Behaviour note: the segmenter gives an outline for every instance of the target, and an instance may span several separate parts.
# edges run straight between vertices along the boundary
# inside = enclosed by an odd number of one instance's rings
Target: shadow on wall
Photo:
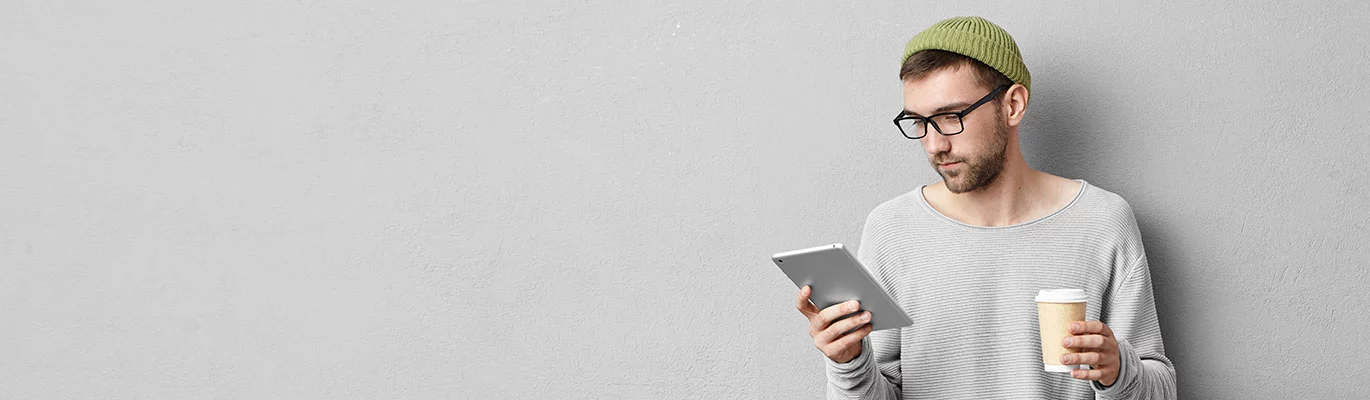
[[[1092,111],[1100,93],[1089,89],[1087,84],[1074,80],[1064,79],[1053,82],[1049,91],[1038,88],[1041,94],[1036,93],[1030,98],[1027,115],[1020,130],[1020,145],[1026,159],[1033,168],[1072,179],[1084,179],[1092,183],[1099,182],[1101,187],[1110,187],[1099,180],[1110,181],[1105,177],[1092,175],[1090,169],[1080,166],[1095,165],[1101,155],[1093,152],[1101,147],[1098,132],[1107,132],[1101,125],[1100,116]]]

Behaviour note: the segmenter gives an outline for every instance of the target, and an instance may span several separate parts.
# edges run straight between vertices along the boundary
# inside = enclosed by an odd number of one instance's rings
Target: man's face
[[[1002,114],[999,99],[994,99],[977,108],[963,119],[964,131],[959,134],[946,137],[930,127],[927,135],[919,139],[934,169],[943,179],[949,191],[956,193],[972,192],[993,182],[1004,168],[1009,131]],[[904,105],[906,110],[920,116],[926,116],[942,112],[963,110],[987,94],[991,89],[982,87],[976,83],[968,66],[934,71],[918,81],[904,81]]]

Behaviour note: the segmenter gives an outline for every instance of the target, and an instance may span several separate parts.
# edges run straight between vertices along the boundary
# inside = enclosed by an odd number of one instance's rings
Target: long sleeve
[[[849,399],[877,399],[881,400],[902,399],[902,374],[900,360],[900,334],[902,329],[886,329],[879,331],[875,331],[862,340],[862,351],[858,357],[846,363],[838,363],[824,356],[827,374],[827,396],[828,400]],[[873,226],[869,217],[863,229],[860,245],[857,252],[857,260],[879,280],[879,276],[875,267]]]
[[[1096,381],[1090,381],[1098,399],[1177,399],[1176,374],[1172,362],[1165,356],[1159,323],[1156,314],[1151,281],[1146,257],[1143,252],[1132,265],[1127,275],[1109,299],[1106,312],[1102,321],[1110,327],[1119,343],[1121,365],[1119,377],[1111,386],[1104,388]]]
[[[879,400],[902,399],[901,388],[902,379],[899,364],[898,328],[874,332],[862,341],[862,352],[858,357],[847,363],[838,363],[824,356],[827,366],[827,399],[832,400],[864,399]]]

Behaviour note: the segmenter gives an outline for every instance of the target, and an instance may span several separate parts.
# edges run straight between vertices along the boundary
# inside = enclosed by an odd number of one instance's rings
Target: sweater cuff
[[[827,366],[828,381],[833,385],[841,389],[850,390],[858,386],[863,382],[869,379],[867,375],[873,371],[871,359],[872,348],[869,342],[869,336],[861,340],[862,347],[860,355],[846,363],[839,363],[826,356],[822,356]]]
[[[1118,378],[1113,384],[1107,387],[1102,386],[1098,381],[1090,381],[1092,387],[1100,399],[1127,399],[1136,386],[1140,375],[1141,365],[1141,360],[1132,347],[1126,340],[1118,340],[1120,362]]]

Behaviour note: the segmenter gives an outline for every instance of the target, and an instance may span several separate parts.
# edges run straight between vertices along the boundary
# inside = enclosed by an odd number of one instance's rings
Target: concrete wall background
[[[935,21],[955,15],[983,15],[1013,33],[1023,51],[1036,88],[1023,135],[1032,166],[1106,188],[1131,201],[1145,238],[1169,357],[1175,361],[1184,398],[1364,398],[1370,391],[1356,382],[1367,365],[1368,168],[1370,81],[1365,75],[1370,6],[1360,2],[1155,2],[1147,6],[1032,2],[928,3],[614,2],[393,2],[0,2],[0,183],[0,398],[537,398],[822,398],[823,366],[792,303],[794,288],[767,259],[772,252],[838,241],[856,245],[864,216],[875,204],[936,179],[916,143],[900,137],[888,120],[899,110],[898,56],[906,39]]]

